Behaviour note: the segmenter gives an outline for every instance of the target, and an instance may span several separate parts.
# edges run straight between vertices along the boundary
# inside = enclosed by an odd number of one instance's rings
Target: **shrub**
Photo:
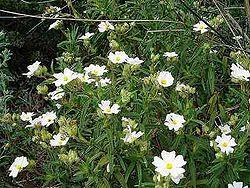
[[[14,180],[11,184],[24,186],[98,187],[229,187],[243,181],[245,185],[249,184],[248,144],[249,124],[249,57],[244,34],[243,41],[228,34],[230,24],[221,9],[215,14],[205,13],[201,11],[219,8],[210,4],[207,9],[199,2],[167,1],[123,1],[94,0],[86,2],[79,2],[74,8],[71,1],[67,1],[67,6],[74,18],[99,19],[112,20],[108,21],[71,23],[64,20],[53,20],[48,28],[48,33],[63,33],[64,40],[58,42],[58,56],[49,65],[36,58],[23,73],[32,88],[36,88],[36,95],[43,99],[42,105],[32,106],[42,101],[27,102],[27,108],[16,106],[14,111],[9,112],[5,110],[1,120],[1,135],[3,135],[3,150],[0,163],[3,168],[3,186],[7,186],[11,178],[5,175],[9,169]],[[45,15],[52,17],[56,14],[60,17],[68,17],[65,11],[52,6],[46,9]],[[130,21],[118,22],[114,20],[130,18]],[[195,13],[192,8],[201,9]],[[201,20],[199,14],[207,18]],[[146,22],[138,20],[152,20]]]

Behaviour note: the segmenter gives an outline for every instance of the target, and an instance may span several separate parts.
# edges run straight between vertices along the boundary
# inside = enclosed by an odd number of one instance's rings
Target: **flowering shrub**
[[[41,96],[46,104],[38,109],[33,108],[32,104],[27,104],[27,108],[21,109],[16,105],[16,112],[3,113],[1,120],[1,134],[3,134],[3,151],[1,155],[4,174],[12,175],[14,184],[19,184],[24,179],[35,182],[36,186],[69,187],[197,187],[243,187],[250,183],[248,158],[249,152],[249,95],[250,61],[246,50],[233,48],[230,55],[226,55],[226,46],[220,47],[216,44],[223,42],[212,29],[227,29],[227,25],[218,17],[198,21],[184,9],[177,12],[184,17],[178,22],[162,23],[144,23],[133,21],[122,22],[110,21],[91,22],[68,27],[64,20],[56,20],[48,26],[48,32],[62,32],[66,38],[58,44],[58,57],[48,66],[38,58],[23,71],[23,77],[35,85],[37,95]],[[102,11],[101,6],[106,12],[99,12],[109,18],[117,18],[108,11],[110,5],[116,12],[124,6],[132,6],[133,13],[124,13],[127,17],[136,16],[138,7],[146,8],[140,14],[147,13],[148,19],[156,15],[151,15],[155,5],[169,11],[169,16],[173,15],[175,3],[152,1],[148,4],[133,3],[127,2],[123,5],[117,6],[114,2],[108,5],[101,1],[92,1],[84,13],[86,17],[94,14],[91,10]],[[66,16],[61,8],[51,6],[44,14],[54,18]],[[74,8],[68,5],[76,18],[78,14]],[[158,30],[163,27],[171,28],[167,32]],[[176,33],[175,28],[184,30]],[[7,180],[12,178],[4,175]]]

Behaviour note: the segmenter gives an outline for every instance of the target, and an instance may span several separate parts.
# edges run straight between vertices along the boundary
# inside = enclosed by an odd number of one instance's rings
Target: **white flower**
[[[87,32],[88,33],[84,33],[86,34],[82,36],[78,39],[83,40],[90,39],[94,34],[95,33],[91,33]]]
[[[182,174],[178,175],[180,176],[175,177],[171,176],[172,181],[176,184],[179,184],[180,180],[184,178],[184,175]]]
[[[120,112],[119,107],[121,107],[117,104],[114,104],[111,108],[110,106],[110,102],[109,100],[105,101],[104,102],[102,99],[101,104],[99,104],[99,106],[102,110],[102,113],[107,114],[118,114],[119,110]]]
[[[126,118],[127,117],[122,117],[122,121],[127,122],[129,122],[130,119]]]
[[[138,132],[135,131],[131,132],[131,128],[129,132],[128,130],[125,136],[126,137],[121,139],[126,143],[127,142],[128,143],[132,143],[143,135],[144,133],[140,131]]]
[[[64,90],[62,88],[58,87],[57,89],[56,87],[56,90],[52,92],[48,93],[48,96],[52,97],[51,98],[51,100],[57,100],[62,98],[65,94]]]
[[[187,86],[184,84],[177,83],[175,90],[181,92],[181,91],[185,91]]]
[[[106,170],[109,174],[110,172],[110,164],[108,163],[106,167]]]
[[[85,82],[89,84],[90,83],[94,82],[94,79],[91,79],[89,75],[87,73],[83,74],[81,73],[77,73],[77,78],[81,80],[83,82]]]
[[[222,136],[217,136],[215,142],[217,142],[218,145],[216,145],[220,148],[221,152],[226,153],[228,155],[229,153],[233,153],[234,149],[232,148],[238,144],[235,143],[235,139],[230,136],[232,135],[228,135],[222,134]]]
[[[34,74],[38,69],[41,62],[37,61],[31,65],[30,65],[26,68],[30,71],[26,73],[23,73],[23,75],[25,75],[29,78],[34,75]]]
[[[62,21],[60,20],[58,20],[56,21],[50,25],[48,30],[54,29],[58,29],[61,24],[62,26]]]
[[[100,32],[104,32],[110,30],[114,30],[114,26],[110,23],[107,21],[103,22],[101,22],[98,26],[99,33]]]
[[[48,126],[54,123],[55,119],[57,118],[56,113],[52,111],[53,112],[46,112],[46,113],[42,115],[41,120],[41,125],[44,126]]]
[[[249,71],[244,69],[242,66],[237,63],[238,64],[232,64],[231,68],[232,72],[231,73],[231,77],[237,79],[235,80],[249,81],[250,73]]]
[[[214,146],[214,142],[212,141],[210,141],[210,147],[213,147]]]
[[[178,57],[178,54],[175,52],[165,52],[163,55],[163,56],[169,58],[167,59],[176,58]]]
[[[235,40],[239,40],[243,38],[242,36],[236,36],[232,38]]]
[[[246,126],[244,126],[240,128],[240,131],[243,132],[246,130]]]
[[[223,126],[219,126],[219,128],[223,134],[229,134],[231,131],[230,126],[227,124]]]
[[[57,135],[53,135],[53,140],[50,140],[50,145],[53,146],[61,146],[66,145],[67,141],[68,143],[69,137],[63,135],[59,133]]]
[[[178,179],[179,180],[184,176],[180,175],[182,174],[185,172],[185,169],[181,167],[184,166],[186,164],[186,160],[185,162],[182,155],[179,155],[177,157],[175,151],[170,152],[166,152],[164,149],[161,153],[161,155],[162,159],[156,156],[155,155],[154,160],[152,164],[156,167],[155,171],[160,173],[163,176],[169,176],[169,174],[171,178],[175,183],[179,183]]]
[[[128,58],[128,55],[123,51],[117,51],[114,53],[110,52],[108,56],[109,60],[113,63],[118,64],[126,62]]]
[[[111,80],[108,78],[103,78],[105,79],[100,79],[99,82],[96,82],[96,86],[99,86],[104,87],[111,83]]]
[[[22,113],[20,117],[21,120],[24,121],[30,121],[28,122],[32,121],[32,116],[34,116],[34,113],[32,112],[25,112],[27,113],[23,112]]]
[[[175,129],[173,130],[177,131],[185,125],[183,125],[186,121],[185,122],[184,117],[181,115],[176,114],[172,113],[168,114],[167,115],[165,121],[165,123],[164,123],[170,130]]]
[[[174,80],[174,79],[170,72],[166,71],[163,71],[159,73],[157,80],[159,84],[160,85],[164,87],[168,87],[172,85]]]
[[[199,21],[199,23],[198,23],[193,26],[193,30],[198,32],[199,30],[201,33],[202,34],[208,31],[208,27],[203,21]]]
[[[26,126],[25,128],[31,127],[35,127],[36,125],[41,124],[41,122],[42,116],[40,116],[30,121],[31,124]]]
[[[58,103],[57,103],[54,105],[58,108],[56,109],[60,109],[62,105]]]
[[[233,184],[228,184],[228,188],[244,188],[248,188],[248,186],[245,186],[243,187],[243,182],[238,182],[234,181]]]
[[[65,85],[78,77],[77,73],[76,73],[71,70],[67,68],[65,68],[63,73],[57,73],[52,75],[58,80],[54,81],[55,86],[58,87],[62,85]]]
[[[91,64],[89,66],[84,68],[84,69],[86,72],[86,74],[90,74],[89,73],[95,76],[101,76],[105,73],[109,71],[106,70],[106,66],[102,65],[104,66],[95,65]]]
[[[141,60],[137,57],[135,58],[127,58],[126,62],[129,64],[134,65],[139,65],[145,61]]]
[[[25,167],[29,164],[29,163],[26,157],[22,156],[21,157],[17,157],[10,167],[9,170],[11,171],[9,175],[10,176],[14,177],[13,178],[17,177],[18,173]]]
[[[212,51],[211,49],[209,53],[212,54],[217,54],[218,52],[218,50],[212,49]]]

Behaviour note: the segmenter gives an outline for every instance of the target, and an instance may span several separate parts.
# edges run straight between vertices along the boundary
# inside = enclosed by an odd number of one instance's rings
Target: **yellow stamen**
[[[223,141],[222,146],[226,148],[227,146],[228,148],[229,143],[228,142],[224,142]]]
[[[66,81],[68,81],[69,80],[67,76],[64,76],[63,80]]]
[[[166,169],[169,170],[171,170],[173,168],[173,164],[171,163],[167,163],[166,165]]]
[[[163,85],[167,84],[167,80],[163,79],[165,80],[161,80],[161,82]]]
[[[16,165],[16,169],[20,171],[20,169],[21,171],[23,167],[20,165]]]

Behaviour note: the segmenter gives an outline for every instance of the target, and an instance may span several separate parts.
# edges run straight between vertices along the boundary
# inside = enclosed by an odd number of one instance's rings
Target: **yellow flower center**
[[[92,74],[96,75],[100,72],[98,70],[94,70],[93,69]]]
[[[110,107],[109,109],[108,107],[106,110],[107,113],[110,113],[111,111]]]
[[[59,145],[62,145],[63,141],[61,138],[58,142]]]
[[[68,81],[70,79],[66,76],[64,76],[63,80],[66,81]]]
[[[205,26],[204,25],[200,25],[199,27],[201,30],[205,29]]]
[[[176,120],[172,120],[173,125],[177,125],[178,123],[178,121]]]
[[[228,147],[229,143],[225,141],[225,142],[222,143],[222,147],[226,147],[224,148]]]
[[[120,55],[119,57],[118,55],[115,59],[116,61],[120,61],[121,59]]]
[[[161,80],[161,82],[163,85],[167,84],[167,80],[166,79],[162,79],[164,80]]]
[[[171,163],[167,163],[166,165],[166,169],[169,170],[171,170],[173,168],[173,164]]]
[[[20,169],[21,171],[23,167],[20,165],[16,165],[16,169],[20,171]]]

